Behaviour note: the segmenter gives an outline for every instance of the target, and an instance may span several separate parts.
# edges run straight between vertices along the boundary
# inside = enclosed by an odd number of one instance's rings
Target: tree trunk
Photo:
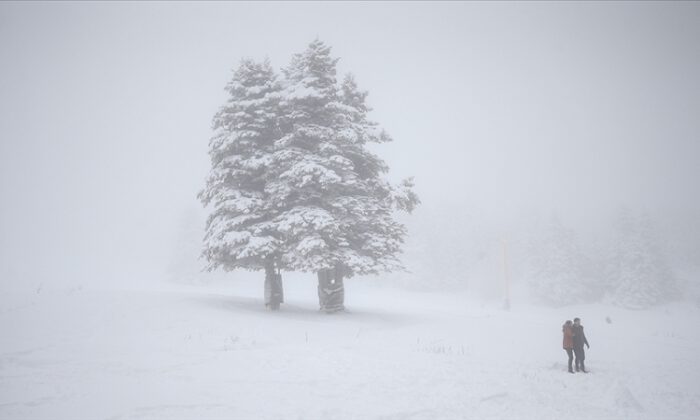
[[[318,291],[320,310],[330,313],[336,312],[344,310],[344,295],[343,272],[341,266],[337,266],[333,269],[323,269],[318,272]]]
[[[268,259],[265,264],[265,276],[264,295],[266,308],[273,310],[279,310],[280,304],[284,302],[284,298],[282,280],[280,272],[275,270],[274,261],[270,259]]]

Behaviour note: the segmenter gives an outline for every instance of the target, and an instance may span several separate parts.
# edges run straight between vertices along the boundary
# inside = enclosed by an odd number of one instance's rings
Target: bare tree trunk
[[[265,261],[265,276],[264,295],[266,308],[273,310],[279,310],[280,304],[284,302],[284,297],[281,273],[275,270],[274,261],[270,258]]]
[[[336,312],[344,310],[344,295],[343,272],[341,265],[331,269],[323,269],[318,272],[318,291],[320,310],[330,313]]]

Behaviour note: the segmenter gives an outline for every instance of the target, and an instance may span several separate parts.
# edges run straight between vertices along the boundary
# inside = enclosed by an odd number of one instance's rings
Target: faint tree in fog
[[[618,214],[616,226],[616,238],[615,247],[608,271],[610,295],[612,301],[619,305],[631,308],[644,308],[680,297],[674,274],[667,263],[660,245],[654,225],[648,216],[638,216],[628,209],[624,209]]]
[[[684,209],[663,219],[663,237],[668,239],[664,242],[664,248],[669,259],[669,263],[672,267],[680,288],[686,297],[700,304],[700,214],[689,209]]]
[[[295,270],[316,272],[319,280],[318,290],[321,309],[330,312],[344,309],[343,277],[389,271],[402,267],[398,257],[407,230],[393,218],[395,209],[410,211],[420,202],[412,189],[412,180],[406,180],[397,186],[390,185],[382,176],[389,170],[385,162],[366,148],[366,143],[391,141],[389,137],[367,118],[366,93],[358,89],[353,78],[348,75],[341,84],[336,79],[336,59],[330,56],[330,47],[315,39],[304,52],[294,55],[290,64],[284,71],[286,78],[282,124],[283,136],[276,144],[277,150],[272,158],[281,174],[268,186],[277,207],[282,209],[281,215],[274,221],[276,228],[284,237],[284,264]]]
[[[563,226],[557,217],[553,217],[532,245],[531,254],[531,275],[529,279],[529,289],[534,298],[542,303],[555,306],[559,306],[593,301],[602,296],[603,292],[600,283],[590,271],[591,264],[580,248],[574,231]]]
[[[269,62],[258,63],[244,58],[226,88],[229,97],[227,102],[216,114],[213,120],[214,134],[209,143],[209,153],[211,160],[211,171],[199,196],[205,206],[211,206],[211,213],[207,221],[203,255],[207,259],[209,271],[221,267],[228,271],[238,268],[253,270],[265,269],[265,305],[276,310],[283,299],[282,281],[279,273],[283,240],[272,221],[285,210],[269,189],[271,180],[275,175],[275,143],[281,136],[279,127],[281,86]]]
[[[201,252],[202,234],[202,228],[201,221],[198,219],[196,209],[188,207],[183,213],[180,218],[176,235],[173,239],[173,245],[169,263],[168,262],[167,273],[170,281],[177,283],[190,284],[194,284],[200,281],[201,272],[201,268],[198,263],[197,258]]]

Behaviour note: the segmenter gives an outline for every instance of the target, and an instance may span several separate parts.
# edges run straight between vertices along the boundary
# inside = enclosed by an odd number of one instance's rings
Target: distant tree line
[[[644,308],[671,301],[680,297],[679,285],[663,251],[656,227],[649,216],[625,208],[618,212],[614,225],[612,245],[604,253],[605,257],[597,259],[587,255],[581,249],[574,231],[563,226],[559,219],[553,218],[532,245],[531,254],[531,271],[528,275],[530,290],[536,299],[543,303],[556,306],[599,301],[605,301],[629,308]]]

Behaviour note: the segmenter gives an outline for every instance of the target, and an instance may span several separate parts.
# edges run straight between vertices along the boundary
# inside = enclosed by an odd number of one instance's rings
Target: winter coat
[[[573,347],[582,349],[584,345],[589,346],[588,342],[584,333],[584,329],[582,325],[577,325],[579,326],[574,325],[572,329],[573,331]]]
[[[564,324],[562,327],[563,335],[563,348],[566,349],[572,349],[573,347],[573,331],[572,326]]]

